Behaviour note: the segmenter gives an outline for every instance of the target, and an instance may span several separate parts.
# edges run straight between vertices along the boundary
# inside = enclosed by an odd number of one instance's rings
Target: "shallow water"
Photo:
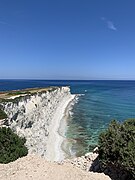
[[[66,134],[67,138],[76,140],[72,145],[71,151],[78,156],[83,155],[88,152],[92,150],[97,145],[98,141],[98,137],[101,132],[106,129],[108,125],[111,120],[115,119],[121,122],[129,118],[135,118],[135,81],[93,81],[91,82],[84,83],[86,84],[79,85],[74,88],[74,92],[78,92],[86,95],[80,97],[78,103],[74,107],[72,111],[73,115],[69,118],[68,125],[68,129]]]

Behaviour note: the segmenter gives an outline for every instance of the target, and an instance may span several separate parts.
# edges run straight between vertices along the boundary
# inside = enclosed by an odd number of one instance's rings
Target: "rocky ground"
[[[74,164],[70,162],[62,163],[56,163],[48,162],[43,158],[39,157],[35,155],[29,155],[25,157],[19,159],[14,162],[7,164],[0,164],[0,180],[110,180],[110,178],[102,173],[98,173],[88,172],[84,171],[79,168],[77,168]]]
[[[97,159],[98,155],[96,152],[92,152],[88,153],[83,156],[74,158],[75,159],[65,160],[64,163],[71,163],[72,165],[77,167],[88,172],[89,171],[91,170],[89,169],[94,169],[94,171],[98,171],[99,167],[99,163]]]

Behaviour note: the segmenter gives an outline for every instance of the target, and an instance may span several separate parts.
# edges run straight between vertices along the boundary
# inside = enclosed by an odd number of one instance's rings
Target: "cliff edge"
[[[70,164],[66,163],[67,164],[59,164],[51,162],[48,162],[43,158],[37,156],[31,155],[29,155],[25,157],[19,159],[14,162],[7,164],[0,164],[0,179],[3,180],[49,180],[110,180],[110,178],[102,173],[98,173],[88,172],[82,171],[82,170],[75,167]]]
[[[66,107],[70,101],[72,101],[75,96],[70,93],[70,87],[50,87],[52,88],[40,89],[33,89],[22,91],[16,91],[14,92],[1,94],[1,97],[5,97],[1,101],[1,105],[3,110],[7,115],[8,118],[5,119],[5,124],[9,127],[16,133],[21,136],[26,138],[26,145],[29,151],[29,154],[37,154],[43,157],[47,157],[45,156],[53,149],[57,149],[53,146],[57,146],[56,141],[59,137],[56,133],[60,125],[60,121],[62,117]],[[53,158],[49,155],[47,156],[52,159]],[[52,149],[46,149],[50,147]],[[55,151],[51,153],[56,153]],[[48,145],[49,142],[49,147]]]

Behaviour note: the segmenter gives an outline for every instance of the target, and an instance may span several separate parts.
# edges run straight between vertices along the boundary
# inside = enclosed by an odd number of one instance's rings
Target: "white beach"
[[[58,131],[60,126],[60,123],[62,119],[64,116],[64,115],[66,108],[70,102],[74,99],[76,95],[70,95],[65,98],[64,99],[56,110],[56,111],[50,125],[49,129],[50,135],[49,133],[49,138],[47,143],[46,158],[47,159],[50,161],[60,161],[64,159],[64,153],[61,147],[62,143],[64,139],[65,138],[61,136]]]

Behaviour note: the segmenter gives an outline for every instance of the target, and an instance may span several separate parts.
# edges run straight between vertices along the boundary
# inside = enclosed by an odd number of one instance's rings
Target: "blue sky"
[[[130,79],[135,80],[135,0],[21,0],[0,0],[0,79],[6,78],[25,79]]]

